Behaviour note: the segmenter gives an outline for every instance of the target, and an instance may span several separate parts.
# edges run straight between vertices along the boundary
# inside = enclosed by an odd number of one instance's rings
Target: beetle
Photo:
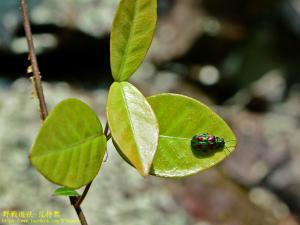
[[[212,135],[205,133],[207,134],[198,134],[193,136],[191,142],[191,147],[195,150],[197,150],[205,152],[216,150],[222,150],[225,146],[225,142],[224,138],[219,137]]]

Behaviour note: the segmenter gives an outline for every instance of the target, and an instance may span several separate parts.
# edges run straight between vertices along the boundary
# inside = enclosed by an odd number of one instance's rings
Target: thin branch
[[[76,203],[74,205],[75,208],[80,208],[81,203],[82,203],[86,196],[91,186],[92,182],[88,183],[90,184],[87,184],[82,195],[78,198],[77,199]]]
[[[25,32],[27,42],[29,51],[29,58],[30,58],[33,75],[33,77],[34,85],[39,102],[40,110],[40,119],[45,120],[48,115],[48,112],[43,92],[43,90],[39,68],[36,56],[33,41],[31,29],[29,18],[27,10],[26,0],[21,0],[21,6],[23,18],[23,24]]]
[[[69,197],[71,204],[74,208],[77,214],[80,221],[81,225],[88,225],[88,224],[85,217],[83,212],[81,208],[82,207],[75,207],[75,205],[77,201],[78,198],[73,196],[71,197]]]
[[[33,42],[32,33],[27,9],[26,0],[20,0],[21,2],[21,7],[23,18],[23,24],[29,51],[29,57],[31,62],[31,66],[33,74],[34,87],[38,98],[40,111],[40,116],[41,120],[45,120],[48,116],[48,112],[43,90],[40,73],[37,60]],[[82,210],[80,207],[75,207],[75,205],[77,201],[77,197],[69,197],[71,203],[74,207],[75,210],[82,225],[88,225],[86,219]]]
[[[105,127],[104,131],[104,135],[107,137],[109,129],[109,126],[107,121]]]
[[[111,133],[109,133],[109,126],[107,121],[106,124],[104,133],[106,137],[107,141],[109,141],[110,140],[112,136],[111,137]],[[105,162],[107,162],[108,158],[108,150],[106,150],[106,155],[104,161]]]

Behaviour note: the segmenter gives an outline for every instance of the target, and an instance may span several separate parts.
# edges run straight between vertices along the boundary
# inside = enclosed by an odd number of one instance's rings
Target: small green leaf
[[[112,136],[117,146],[125,157],[129,159],[136,169],[144,176],[148,174],[155,152],[157,148],[159,131],[158,128],[158,124],[154,113],[146,99],[134,86],[127,82],[114,82],[111,87],[108,95],[107,114],[108,121]]]
[[[185,96],[174,94],[160,94],[147,98],[155,113],[159,123],[160,135],[158,148],[154,159],[150,174],[163,177],[182,177],[194,174],[200,171],[210,168],[226,158],[230,154],[234,151],[236,144],[236,138],[234,134],[227,124],[215,113],[205,105],[194,99]],[[206,133],[224,138],[226,142],[224,150],[215,150],[210,154],[191,149],[191,140],[193,136],[201,133]]]
[[[111,44],[110,48],[111,54],[111,67],[113,78],[117,81],[125,81],[135,72],[144,59],[151,44],[153,37],[157,19],[157,0],[121,0],[121,1],[114,19],[111,35]]]
[[[89,106],[77,99],[69,99],[61,102],[52,110],[48,117],[44,122],[34,143],[30,154],[30,158],[33,164],[42,175],[52,182],[58,185],[74,189],[80,188],[93,180],[100,169],[106,148],[106,141],[101,124],[95,112]]]
[[[59,187],[61,188],[56,189],[54,193],[51,195],[56,196],[80,196],[80,195],[76,190],[64,187]]]

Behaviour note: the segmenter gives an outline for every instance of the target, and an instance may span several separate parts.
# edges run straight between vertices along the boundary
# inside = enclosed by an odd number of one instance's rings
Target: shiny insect
[[[194,135],[191,141],[191,145],[194,150],[198,150],[201,151],[206,152],[214,150],[222,150],[225,146],[225,142],[224,138],[217,137],[213,135],[207,134],[197,134],[199,135]]]

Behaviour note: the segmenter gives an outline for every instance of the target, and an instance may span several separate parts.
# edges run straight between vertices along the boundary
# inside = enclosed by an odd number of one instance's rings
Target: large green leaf
[[[144,59],[151,44],[153,38],[157,17],[157,0],[121,0],[113,24],[111,35],[111,68],[113,76],[116,81],[125,81],[135,72]]]
[[[158,128],[158,124],[154,113],[144,96],[132,85],[126,82],[114,82],[111,87],[108,95],[107,112],[107,116],[109,125],[113,139],[120,151],[137,169],[143,176],[147,175],[151,166],[155,152],[157,148],[159,131]]]
[[[181,177],[191,175],[205,169],[210,168],[224,159],[235,149],[236,143],[236,138],[229,126],[216,114],[209,108],[205,105],[194,99],[185,96],[174,94],[160,94],[147,98],[155,113],[159,123],[160,135],[158,148],[156,153],[150,173],[157,176],[166,177]],[[194,135],[200,133],[204,134],[206,133],[224,138],[226,143],[224,149],[211,151],[210,153],[206,153],[199,150],[195,150],[191,148],[191,140]]]
[[[99,171],[104,155],[106,148],[106,139],[103,133],[101,124],[95,112],[84,103],[75,99],[69,99],[61,102],[53,109],[43,124],[36,139],[31,151],[30,156],[32,163],[42,175],[55,184],[74,189],[80,188],[93,180]]]

